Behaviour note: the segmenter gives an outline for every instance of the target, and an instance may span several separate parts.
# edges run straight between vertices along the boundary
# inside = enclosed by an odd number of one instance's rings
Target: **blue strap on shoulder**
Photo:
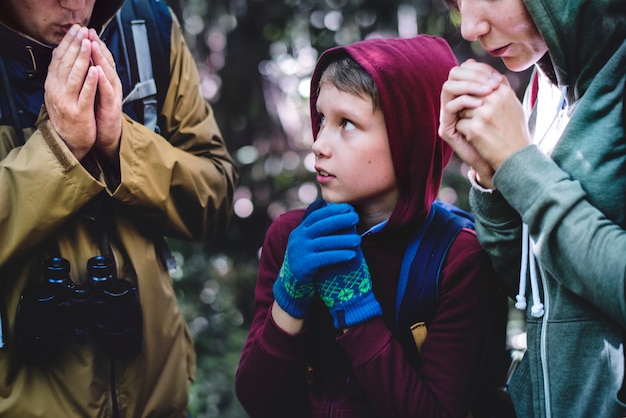
[[[419,321],[423,321],[428,325],[434,315],[439,299],[439,277],[447,252],[458,233],[465,228],[474,229],[474,219],[471,214],[455,206],[439,201],[434,201],[428,217],[420,227],[416,230],[407,247],[403,260],[398,284],[396,306],[396,332],[408,358],[413,360],[417,358],[417,350],[410,329],[411,325]]]

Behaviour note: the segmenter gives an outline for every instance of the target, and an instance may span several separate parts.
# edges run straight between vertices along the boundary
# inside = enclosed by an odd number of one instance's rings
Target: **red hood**
[[[379,94],[387,128],[393,162],[400,192],[399,200],[389,220],[388,227],[395,229],[419,222],[426,217],[432,203],[438,193],[444,168],[452,154],[452,149],[437,135],[441,88],[453,66],[457,65],[457,61],[444,39],[426,35],[406,39],[400,38],[372,39],[330,49],[322,54],[312,77],[310,103],[311,119],[314,139],[319,131],[320,119],[315,107],[320,77],[328,62],[339,55],[347,54],[357,61],[374,80]]]

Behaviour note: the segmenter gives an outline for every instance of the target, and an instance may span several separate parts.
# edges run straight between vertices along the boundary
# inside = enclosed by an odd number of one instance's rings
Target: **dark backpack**
[[[462,229],[474,230],[474,216],[458,207],[435,200],[428,218],[413,235],[404,256],[398,286],[396,308],[396,334],[409,361],[416,365],[421,346],[427,335],[427,329],[435,313],[439,299],[439,276],[447,253],[453,241]],[[508,307],[507,296],[495,281],[489,281],[493,288],[489,337],[486,355],[484,381],[477,390],[477,396],[472,412],[472,417],[515,417],[511,401],[505,389],[505,383],[510,364],[510,355],[506,348],[506,328]]]
[[[140,122],[157,133],[161,133],[159,126],[159,117],[170,82],[170,64],[172,17],[170,10],[166,2],[162,0],[126,0],[115,16],[115,24],[108,25],[101,38],[109,40],[116,51],[116,65],[124,88],[123,111],[133,119]],[[155,246],[165,269],[170,271],[176,267],[176,262],[164,237],[155,237]]]
[[[104,40],[108,35],[119,36],[120,54],[123,56],[121,62],[129,63],[122,68],[121,75],[122,82],[125,88],[124,111],[134,119],[141,122],[149,128],[159,132],[158,118],[169,86],[170,78],[170,68],[169,61],[171,49],[171,37],[172,17],[166,2],[159,0],[126,0],[115,17],[117,28],[110,24],[103,36]]]

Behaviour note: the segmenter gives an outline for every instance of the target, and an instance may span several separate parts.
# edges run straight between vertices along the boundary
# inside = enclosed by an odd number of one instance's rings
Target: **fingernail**
[[[73,36],[75,36],[77,34],[79,27],[78,25],[72,25],[70,28],[69,33]]]

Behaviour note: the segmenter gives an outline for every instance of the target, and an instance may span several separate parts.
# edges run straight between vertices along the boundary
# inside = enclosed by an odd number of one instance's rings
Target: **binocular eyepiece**
[[[130,359],[141,353],[143,337],[143,316],[136,286],[128,280],[117,278],[113,259],[100,255],[88,259],[87,268],[88,279],[82,284],[76,284],[69,278],[70,264],[66,259],[59,257],[49,258],[44,264],[44,281],[25,289],[21,296],[18,306],[15,326],[18,348],[25,361],[29,363],[43,363],[54,359],[61,349],[61,342],[69,337],[79,342],[86,342],[91,336],[111,359]]]

